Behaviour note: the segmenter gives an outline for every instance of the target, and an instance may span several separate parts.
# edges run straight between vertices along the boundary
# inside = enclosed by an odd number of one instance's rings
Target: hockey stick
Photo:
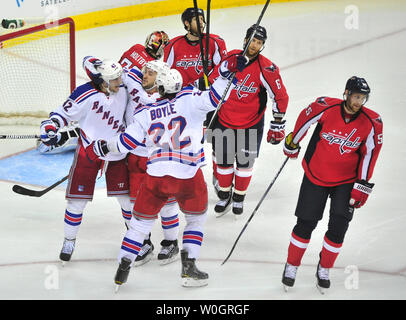
[[[19,135],[8,134],[4,135],[0,135],[0,139],[40,139],[40,135]]]
[[[52,185],[43,190],[38,191],[30,189],[28,189],[19,185],[14,185],[12,189],[14,192],[19,194],[29,196],[36,197],[40,197],[68,179],[69,175],[68,175],[63,178]]]
[[[219,102],[207,127],[207,130],[212,128],[212,126],[214,122],[217,117],[218,112],[221,107],[228,92],[235,77],[236,73],[234,71],[231,76],[228,83],[226,88]],[[245,56],[249,46],[253,39],[256,33],[257,28],[259,25],[262,19],[269,4],[270,0],[267,0],[267,1],[258,19],[258,20],[254,26],[254,29],[251,35],[249,40],[246,44],[241,55]]]
[[[203,58],[205,57],[204,53],[203,42],[202,38],[203,38],[201,31],[200,21],[199,16],[197,10],[198,9],[197,4],[197,0],[193,0],[195,12],[195,16],[198,32],[199,42],[201,59],[202,61],[203,73],[206,89],[208,86],[208,77],[207,79],[208,74],[208,70],[207,61]],[[207,53],[208,49],[206,46],[206,51]]]
[[[283,163],[276,175],[266,190],[264,194],[257,205],[246,223],[240,233],[233,245],[231,251],[222,263],[222,265],[225,264],[233,252],[240,238],[250,222],[262,203],[265,198],[275,182],[285,165],[289,159],[287,156]]]

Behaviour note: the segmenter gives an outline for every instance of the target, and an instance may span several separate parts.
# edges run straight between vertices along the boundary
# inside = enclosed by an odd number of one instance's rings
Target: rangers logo
[[[330,145],[334,144],[338,144],[341,155],[346,154],[344,153],[349,153],[352,151],[349,149],[358,149],[361,144],[361,142],[359,142],[360,138],[361,137],[357,137],[353,142],[349,139],[355,134],[356,130],[357,129],[353,129],[350,134],[346,136],[342,136],[340,131],[340,135],[338,134],[329,132],[329,133],[322,132],[321,134],[322,138],[329,142]]]

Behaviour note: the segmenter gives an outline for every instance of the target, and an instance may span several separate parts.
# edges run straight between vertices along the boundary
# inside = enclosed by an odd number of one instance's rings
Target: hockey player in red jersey
[[[321,292],[330,287],[329,271],[333,266],[343,244],[345,234],[353,217],[354,208],[359,208],[364,205],[374,185],[370,181],[383,141],[383,125],[381,117],[375,112],[364,106],[370,94],[370,89],[365,79],[353,76],[347,81],[344,94],[344,100],[326,97],[318,98],[300,113],[293,131],[285,139],[284,152],[289,158],[297,159],[300,148],[299,143],[306,134],[311,125],[317,123],[302,162],[304,170],[304,175],[296,208],[297,223],[293,229],[288,250],[288,256],[283,275],[282,282],[286,289],[294,285],[297,270],[310,240],[312,232],[321,218],[326,205],[327,198],[331,197],[328,229],[325,235],[316,274],[317,280],[317,285]]]
[[[267,98],[270,97],[271,109],[273,117],[267,139],[273,144],[277,144],[283,140],[285,123],[282,119],[287,109],[289,98],[279,72],[279,68],[275,64],[260,53],[267,39],[267,33],[264,27],[258,26],[254,37],[247,50],[246,55],[250,61],[244,71],[236,75],[238,83],[231,93],[227,102],[223,104],[218,112],[218,116],[213,126],[213,144],[217,165],[214,169],[213,175],[218,181],[220,189],[218,196],[220,200],[215,207],[215,211],[220,215],[225,214],[233,202],[233,213],[238,215],[243,213],[243,202],[251,179],[254,162],[258,155],[263,133],[265,111],[267,107]],[[244,42],[244,46],[254,31],[254,25],[247,30]],[[234,55],[240,54],[243,50],[234,50],[229,52],[228,59]]]
[[[129,49],[125,52],[123,54],[119,61],[123,68],[129,69],[136,68],[141,72],[142,68],[148,61],[157,60],[161,58],[164,51],[164,47],[169,43],[169,38],[167,34],[163,31],[155,31],[147,36],[144,46],[140,44],[136,44]]]
[[[203,67],[201,52],[199,44],[199,35],[196,17],[196,13],[194,8],[188,8],[181,14],[181,19],[187,34],[178,36],[170,40],[164,51],[164,61],[168,63],[170,67],[178,70],[182,75],[184,86],[189,85],[194,85],[201,90],[205,90]],[[222,38],[214,34],[209,34],[208,61],[208,72],[211,72],[214,67],[218,65],[227,55],[226,44]],[[204,52],[206,51],[206,34],[203,34],[205,26],[205,21],[203,9],[197,9],[198,13],[200,28],[200,32],[202,35],[202,41]],[[209,76],[209,82],[213,82],[214,78]]]
[[[214,80],[217,75],[212,74],[214,68],[219,65],[222,60],[227,56],[227,51],[225,42],[220,36],[213,34],[209,34],[209,39],[207,69],[208,74],[207,83],[205,79],[199,41],[199,34],[195,8],[192,7],[185,9],[181,16],[181,20],[185,29],[188,34],[178,36],[170,40],[169,44],[164,48],[164,61],[168,63],[170,67],[178,70],[182,76],[184,85],[192,85],[204,91]],[[202,38],[203,52],[206,52],[206,43],[207,41],[206,34],[203,34],[206,23],[203,10],[198,7],[197,14],[199,18],[200,32]],[[209,112],[203,126],[208,124],[214,112]],[[217,193],[218,185],[217,181],[214,176],[213,182]],[[212,160],[213,167],[215,171],[216,165],[215,158],[213,153]]]

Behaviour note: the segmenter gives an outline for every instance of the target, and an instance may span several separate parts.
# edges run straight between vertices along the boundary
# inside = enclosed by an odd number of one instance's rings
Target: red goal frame
[[[45,29],[49,29],[60,26],[65,24],[69,24],[69,34],[70,68],[69,66],[70,72],[70,85],[71,93],[76,87],[76,67],[75,62],[76,64],[75,53],[75,24],[73,19],[69,17],[40,25],[5,34],[0,35],[0,43],[4,41],[16,38],[37,32],[44,31]]]

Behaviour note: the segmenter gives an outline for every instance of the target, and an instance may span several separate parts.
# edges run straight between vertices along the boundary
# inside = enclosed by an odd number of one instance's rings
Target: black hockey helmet
[[[256,29],[256,32],[254,38],[261,40],[265,43],[265,42],[267,39],[267,32],[265,28],[259,25],[258,25]],[[245,38],[246,40],[250,38],[255,29],[255,24],[253,25],[247,29],[246,35]]]
[[[364,104],[365,103],[366,103],[369,97],[370,92],[370,88],[368,84],[364,78],[356,77],[357,76],[353,76],[349,79],[348,79],[344,90],[348,90],[348,95],[350,95],[353,93],[358,93],[365,94],[366,96]]]
[[[192,20],[196,15],[196,11],[194,7],[189,7],[191,8],[188,8],[182,13],[181,18],[183,25],[186,30],[185,21],[188,21],[190,24]],[[205,20],[204,12],[202,9],[198,8],[197,9],[197,14],[202,16],[203,18],[204,23],[206,23]]]

